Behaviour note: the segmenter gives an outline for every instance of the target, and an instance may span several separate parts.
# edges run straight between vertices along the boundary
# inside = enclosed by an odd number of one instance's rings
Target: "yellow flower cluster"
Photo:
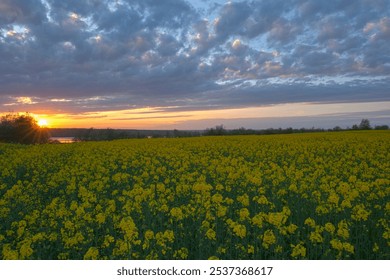
[[[203,137],[196,138],[119,140],[110,142],[89,142],[60,145],[43,145],[31,146],[0,144],[0,259],[390,259],[390,253],[390,154],[390,133],[386,131],[355,132],[259,136]]]
[[[304,258],[306,255],[306,248],[301,244],[297,244],[299,245],[291,245],[292,249],[291,257],[294,258]]]

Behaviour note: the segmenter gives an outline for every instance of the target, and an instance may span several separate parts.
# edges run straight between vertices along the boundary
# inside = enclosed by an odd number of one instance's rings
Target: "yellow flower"
[[[333,248],[340,251],[343,249],[343,244],[340,240],[336,239],[332,239],[330,242],[330,243],[332,247]]]
[[[226,248],[225,247],[221,247],[221,246],[217,248],[217,253],[220,254],[225,254],[226,252]]]
[[[172,243],[173,242],[175,238],[174,233],[172,230],[166,230],[163,235],[163,237],[167,240]]]
[[[352,207],[351,202],[349,199],[344,199],[341,204],[341,207],[344,208],[350,208]]]
[[[307,218],[304,222],[304,224],[314,228],[316,224],[314,220],[311,218]]]
[[[115,241],[114,237],[110,235],[106,235],[103,242],[102,247],[105,248],[109,247],[111,243],[113,243]]]
[[[257,199],[257,203],[262,205],[266,205],[270,203],[269,202],[267,198],[263,195],[262,195]]]
[[[293,192],[298,192],[298,188],[297,188],[296,184],[292,184],[289,186],[289,190]]]
[[[27,225],[26,221],[22,220],[18,223],[19,228],[18,226],[17,233],[19,239],[23,234]]]
[[[276,240],[276,238],[272,230],[268,229],[270,230],[266,230],[263,236],[263,240],[262,244],[264,248],[268,249],[271,246],[269,245],[275,244]]]
[[[240,208],[239,214],[240,220],[244,220],[249,218],[250,216],[249,210],[246,208],[242,208],[241,210]]]
[[[221,194],[217,193],[218,194],[214,194],[212,197],[212,202],[217,204],[222,203],[223,199],[223,196]]]
[[[380,251],[379,250],[379,247],[377,243],[374,243],[373,250],[371,251],[376,252]]]
[[[124,232],[125,239],[130,240],[132,240],[138,237],[138,231],[134,222],[132,218],[130,217],[125,217],[123,218],[122,218],[119,224],[119,228]]]
[[[6,260],[15,260],[19,259],[19,254],[17,250],[14,250],[12,249],[10,244],[5,244],[2,251],[3,257]]]
[[[210,228],[210,222],[206,220],[202,221],[202,227],[206,229],[209,228]]]
[[[345,239],[349,238],[349,234],[348,223],[347,224],[346,220],[343,220],[339,222],[338,225],[337,235],[344,238]]]
[[[154,232],[151,230],[147,230],[145,233],[145,238],[148,240],[150,240],[154,238]]]
[[[275,252],[278,253],[282,253],[283,251],[283,247],[279,245],[277,247],[276,245]]]
[[[214,188],[210,185],[206,184],[197,184],[193,186],[193,190],[195,191],[202,192],[208,192],[212,190]]]
[[[86,252],[84,256],[84,260],[94,260],[98,259],[99,255],[99,250],[95,247],[90,247],[87,252]]]
[[[22,245],[19,251],[20,255],[19,255],[21,259],[28,259],[33,253],[33,249],[31,247],[31,242],[30,240],[26,240],[22,242]]]
[[[145,258],[147,260],[158,260],[159,258],[157,252],[153,251],[149,253]]]
[[[241,203],[243,205],[241,206],[248,207],[249,205],[249,201],[250,203],[249,196],[247,194],[243,194],[245,195],[239,196],[237,197],[237,201]]]
[[[323,239],[320,233],[316,231],[312,232],[311,231],[309,239],[313,242],[318,243],[322,243],[323,241]]]
[[[286,228],[288,233],[291,234],[293,234],[296,230],[296,229],[299,227],[294,224],[289,224],[291,225],[287,226],[287,228]]]
[[[33,243],[39,241],[43,240],[47,237],[46,236],[45,234],[40,232],[40,233],[35,234],[32,238],[32,241]]]
[[[315,212],[320,215],[326,214],[330,212],[328,211],[330,211],[328,207],[324,205],[320,205],[316,207]]]
[[[337,205],[339,201],[340,198],[339,197],[335,192],[331,192],[329,196],[328,197],[328,202],[334,204],[336,204]]]
[[[233,227],[233,233],[234,231],[235,235],[241,238],[244,238],[246,235],[246,229],[245,225],[237,224]]]
[[[390,213],[390,202],[387,202],[385,208],[386,213]]]
[[[370,216],[371,211],[368,211],[366,210],[364,205],[363,204],[359,204],[352,208],[352,212],[351,217],[353,220],[359,221],[364,220],[362,221],[367,221],[369,214]]]
[[[180,249],[175,251],[173,256],[174,256],[175,259],[181,259],[183,260],[188,258],[188,249],[184,247],[180,248]]]
[[[356,176],[353,175],[349,177],[348,181],[351,183],[355,183],[357,180]]]
[[[229,205],[233,204],[234,202],[234,200],[230,198],[225,198],[225,203]]]
[[[64,243],[66,248],[70,248],[75,246],[76,245],[81,243],[84,239],[84,237],[81,232],[77,232],[74,236],[67,238],[68,237],[63,238]]]
[[[96,215],[96,219],[99,224],[103,224],[105,222],[106,216],[102,213],[100,213]]]
[[[178,220],[178,221],[183,219],[184,216],[183,215],[182,209],[178,207],[175,207],[171,209],[170,214],[174,219]]]
[[[217,217],[224,217],[226,215],[228,208],[224,206],[220,205],[218,205],[217,210],[217,214],[216,212]]]
[[[78,217],[81,217],[85,215],[85,211],[83,207],[84,206],[79,206],[75,212]]]
[[[259,214],[255,215],[254,218],[253,216],[251,220],[253,225],[255,225],[259,227],[260,229],[263,225],[264,218],[263,215]]]
[[[254,251],[255,249],[253,245],[248,245],[247,253],[250,254],[254,254]]]
[[[169,208],[166,204],[162,204],[164,205],[161,205],[160,210],[163,212],[168,212]]]
[[[291,255],[291,257],[295,258],[300,257],[305,257],[306,255],[306,248],[301,244],[297,244],[299,245],[291,245],[291,246],[293,249]]]
[[[116,256],[121,256],[129,252],[128,242],[123,241],[125,240],[117,239],[116,242],[115,247],[113,251],[113,255]]]
[[[343,249],[348,252],[354,254],[354,246],[347,242],[344,242],[343,245]]]
[[[57,257],[59,261],[60,260],[69,260],[69,253],[59,253]]]
[[[48,237],[49,241],[56,241],[58,238],[58,234],[54,232],[50,233]]]
[[[281,212],[277,212],[275,213],[269,213],[268,216],[268,222],[273,225],[277,227],[279,227],[283,225],[286,221],[287,220],[287,216],[286,216]]]
[[[216,240],[216,232],[212,229],[208,229],[206,233],[206,237],[211,240]]]
[[[331,223],[329,222],[325,224],[325,230],[332,234],[333,234],[335,230],[335,226]]]
[[[383,238],[387,240],[388,239],[390,239],[390,228],[388,229],[384,232],[382,236],[383,236]]]

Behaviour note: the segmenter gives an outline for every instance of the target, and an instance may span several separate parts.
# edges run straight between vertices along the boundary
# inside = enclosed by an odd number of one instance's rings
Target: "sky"
[[[203,129],[222,124],[227,128],[312,127],[330,128],[336,126],[346,127],[360,122],[361,118],[368,118],[373,125],[390,124],[390,0],[260,0],[256,1],[112,0],[0,0],[0,115],[12,112],[29,112],[39,119],[46,119],[50,127],[75,127],[157,129]]]

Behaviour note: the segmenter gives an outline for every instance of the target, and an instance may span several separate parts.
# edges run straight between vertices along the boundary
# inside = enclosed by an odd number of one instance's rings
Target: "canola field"
[[[390,259],[390,133],[386,131],[369,131],[262,136],[244,136],[124,140],[108,142],[89,142],[55,145],[35,145],[31,146],[0,144],[0,259],[288,259]]]

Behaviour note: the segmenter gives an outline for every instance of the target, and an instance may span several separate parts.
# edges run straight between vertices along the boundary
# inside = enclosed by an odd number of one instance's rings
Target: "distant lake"
[[[55,141],[57,141],[61,143],[74,143],[75,141],[74,142],[74,137],[51,137],[50,140]]]

